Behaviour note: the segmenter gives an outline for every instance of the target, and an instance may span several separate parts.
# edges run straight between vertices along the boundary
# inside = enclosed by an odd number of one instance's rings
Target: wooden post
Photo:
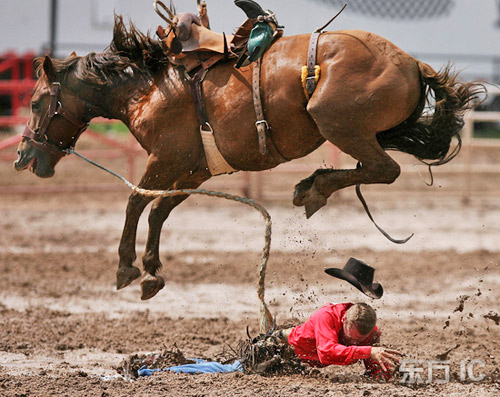
[[[58,5],[57,0],[51,0],[50,17],[50,27],[49,50],[49,55],[51,56],[55,56],[56,51],[57,33],[57,13]]]
[[[135,156],[136,152],[135,149],[135,140],[134,136],[130,133],[129,136],[128,147],[126,151],[127,152],[128,166],[128,180],[134,183],[135,169]]]
[[[261,201],[263,197],[262,184],[262,176],[263,172],[254,172],[246,171],[242,173],[244,179],[243,188],[243,196],[247,197],[257,201]]]
[[[471,170],[472,164],[472,141],[474,125],[474,111],[471,111],[465,116],[464,121],[463,135],[464,153],[464,181],[462,191],[462,198],[465,203],[469,202],[472,188],[471,183],[472,174]]]
[[[334,169],[341,169],[342,165],[341,164],[341,152],[339,148],[334,145],[330,143],[329,144],[330,146],[329,155],[331,163]],[[337,191],[332,195],[337,199],[340,199],[342,195],[342,189]]]

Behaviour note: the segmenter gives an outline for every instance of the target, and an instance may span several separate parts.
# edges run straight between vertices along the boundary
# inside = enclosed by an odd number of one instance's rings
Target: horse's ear
[[[69,56],[69,58],[77,57],[77,55],[75,51],[73,51]]]
[[[46,75],[49,80],[53,80],[54,79],[56,75],[56,71],[52,62],[52,61],[49,56],[45,56],[43,60],[42,66],[44,71]]]

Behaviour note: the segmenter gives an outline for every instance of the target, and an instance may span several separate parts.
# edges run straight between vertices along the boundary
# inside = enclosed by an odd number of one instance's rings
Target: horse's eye
[[[36,101],[32,101],[31,104],[31,110],[34,112],[38,112],[40,109],[40,103]]]

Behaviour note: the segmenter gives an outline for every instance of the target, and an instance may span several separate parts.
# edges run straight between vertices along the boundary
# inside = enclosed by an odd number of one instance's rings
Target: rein
[[[70,112],[64,109],[60,101],[60,97],[61,87],[59,82],[53,82],[51,90],[49,106],[38,128],[34,131],[27,123],[22,136],[29,139],[31,144],[36,147],[57,156],[61,158],[68,154],[66,148],[62,148],[60,145],[49,142],[46,132],[53,118],[57,115],[61,116],[78,128],[77,133],[71,137],[70,143],[70,147],[72,147],[79,137],[85,130],[88,127],[89,123],[80,120]]]
[[[260,308],[260,317],[259,321],[261,333],[265,333],[273,327],[273,318],[265,302],[264,296],[265,292],[265,277],[268,259],[270,254],[271,234],[272,223],[271,218],[267,210],[262,206],[254,201],[254,200],[231,194],[200,189],[157,190],[149,190],[138,187],[120,175],[76,152],[72,147],[64,150],[65,155],[75,154],[78,157],[116,177],[126,184],[134,193],[149,197],[169,197],[181,195],[190,195],[194,194],[205,195],[235,201],[249,206],[260,212],[265,221],[265,241],[260,264],[258,271],[258,287],[257,294],[261,303]]]
[[[396,239],[392,237],[376,223],[362,194],[360,184],[356,184],[355,188],[356,194],[362,205],[367,215],[372,222],[379,231],[390,241],[397,244],[404,244],[412,238],[414,234],[413,233],[407,237],[403,239]],[[357,169],[361,168],[360,162],[358,162],[356,167]]]

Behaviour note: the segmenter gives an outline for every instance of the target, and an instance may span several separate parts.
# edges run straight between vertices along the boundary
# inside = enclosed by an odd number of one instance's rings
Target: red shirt
[[[360,359],[365,359],[365,365],[368,367],[373,360],[368,360],[371,355],[371,346],[379,341],[381,333],[377,327],[357,346],[347,346],[343,339],[343,329],[344,313],[354,304],[350,303],[343,304],[328,304],[324,306],[316,312],[303,324],[294,328],[289,335],[288,342],[294,349],[295,353],[300,359],[313,366],[321,367],[333,364],[342,365],[348,365],[354,363]]]

